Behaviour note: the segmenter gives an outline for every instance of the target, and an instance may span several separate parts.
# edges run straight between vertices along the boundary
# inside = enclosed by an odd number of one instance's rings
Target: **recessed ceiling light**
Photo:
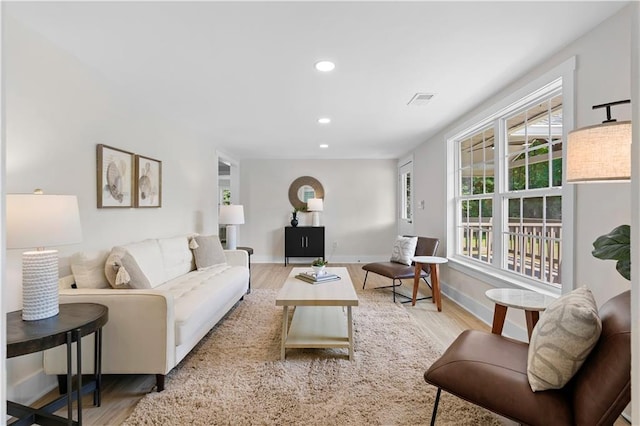
[[[329,147],[329,145],[327,144],[320,144],[319,147],[324,149]]]
[[[330,61],[320,61],[315,64],[315,68],[319,71],[324,72],[328,72],[332,71],[335,67],[334,63]]]
[[[323,117],[316,120],[321,124],[329,124],[331,121],[331,119],[327,117]]]

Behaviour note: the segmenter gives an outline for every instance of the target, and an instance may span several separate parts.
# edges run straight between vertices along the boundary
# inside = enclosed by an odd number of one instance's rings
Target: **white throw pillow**
[[[598,342],[602,327],[594,297],[588,288],[583,287],[574,290],[554,301],[542,314],[532,333],[528,353],[527,374],[530,386],[534,392],[564,387],[580,368],[591,351]]]
[[[93,288],[97,289],[104,288],[109,288],[109,283],[105,275],[104,265],[108,256],[108,252],[101,251],[88,253],[82,252],[78,252],[72,255],[70,259],[70,264],[77,288]]]
[[[402,263],[400,264],[411,265],[411,258],[414,257],[417,243],[418,237],[408,237],[398,236],[396,240],[392,249],[391,262]]]

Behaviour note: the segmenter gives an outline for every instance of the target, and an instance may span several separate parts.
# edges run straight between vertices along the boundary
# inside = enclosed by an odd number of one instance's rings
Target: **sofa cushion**
[[[78,252],[73,254],[70,259],[70,266],[75,280],[76,288],[93,288],[97,289],[104,288],[109,288],[110,284],[106,277],[104,265],[109,254],[108,252],[101,251],[99,252]]]
[[[162,254],[165,275],[164,280],[168,281],[182,275],[186,274],[192,270],[193,254],[189,248],[189,239],[185,236],[179,237],[158,239],[158,243]]]
[[[220,265],[226,264],[226,259],[223,248],[217,235],[213,235],[209,236],[196,236],[195,239],[198,247],[194,249],[194,253],[196,266],[199,271]]]
[[[189,342],[193,336],[211,317],[213,312],[221,312],[241,287],[246,290],[248,279],[248,267],[233,267],[225,265],[217,265],[202,271],[195,271],[170,281],[161,287],[163,291],[167,291],[173,294],[175,322],[175,341],[176,346]]]
[[[574,290],[551,303],[541,316],[532,333],[528,352],[527,375],[532,391],[539,391],[553,389],[559,389],[565,386],[582,365],[600,337],[602,326],[598,313],[597,305],[589,288],[583,287]]]
[[[149,239],[143,241],[125,245],[120,247],[132,256],[139,268],[140,273],[144,275],[150,287],[146,287],[146,282],[142,287],[138,287],[132,275],[132,282],[131,284],[133,288],[154,288],[166,282],[163,256],[157,239]],[[131,273],[127,267],[127,272]],[[140,283],[144,283],[143,279]]]
[[[411,237],[397,236],[396,240],[393,247],[390,261],[400,263],[406,265],[411,265],[411,258],[415,255],[415,251],[418,239],[417,237]]]

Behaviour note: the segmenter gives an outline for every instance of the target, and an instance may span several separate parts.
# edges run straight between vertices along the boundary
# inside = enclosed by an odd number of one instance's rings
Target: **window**
[[[522,280],[535,284],[561,288],[561,273],[563,234],[562,218],[563,194],[562,182],[563,112],[562,79],[558,80],[528,95],[486,119],[471,126],[448,141],[455,147],[454,166],[456,177],[453,219],[455,227],[454,256],[459,260],[474,265],[482,270],[505,272],[517,281]]]
[[[406,172],[401,175],[401,181],[402,189],[401,187],[402,195],[401,218],[410,222],[412,218],[411,211],[411,172]]]

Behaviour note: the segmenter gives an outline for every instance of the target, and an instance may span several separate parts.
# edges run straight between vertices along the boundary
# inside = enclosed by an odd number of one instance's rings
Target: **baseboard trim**
[[[11,384],[7,383],[7,399],[24,405],[30,405],[44,396],[53,390],[57,387],[57,379],[55,375],[46,375],[42,367],[17,382]]]
[[[445,282],[441,281],[441,292],[464,309],[491,327],[493,320],[493,310],[475,300],[457,289],[452,287]],[[515,339],[523,341],[528,341],[527,330],[506,319],[503,330],[503,335]],[[524,315],[524,311],[522,311],[523,317]]]

